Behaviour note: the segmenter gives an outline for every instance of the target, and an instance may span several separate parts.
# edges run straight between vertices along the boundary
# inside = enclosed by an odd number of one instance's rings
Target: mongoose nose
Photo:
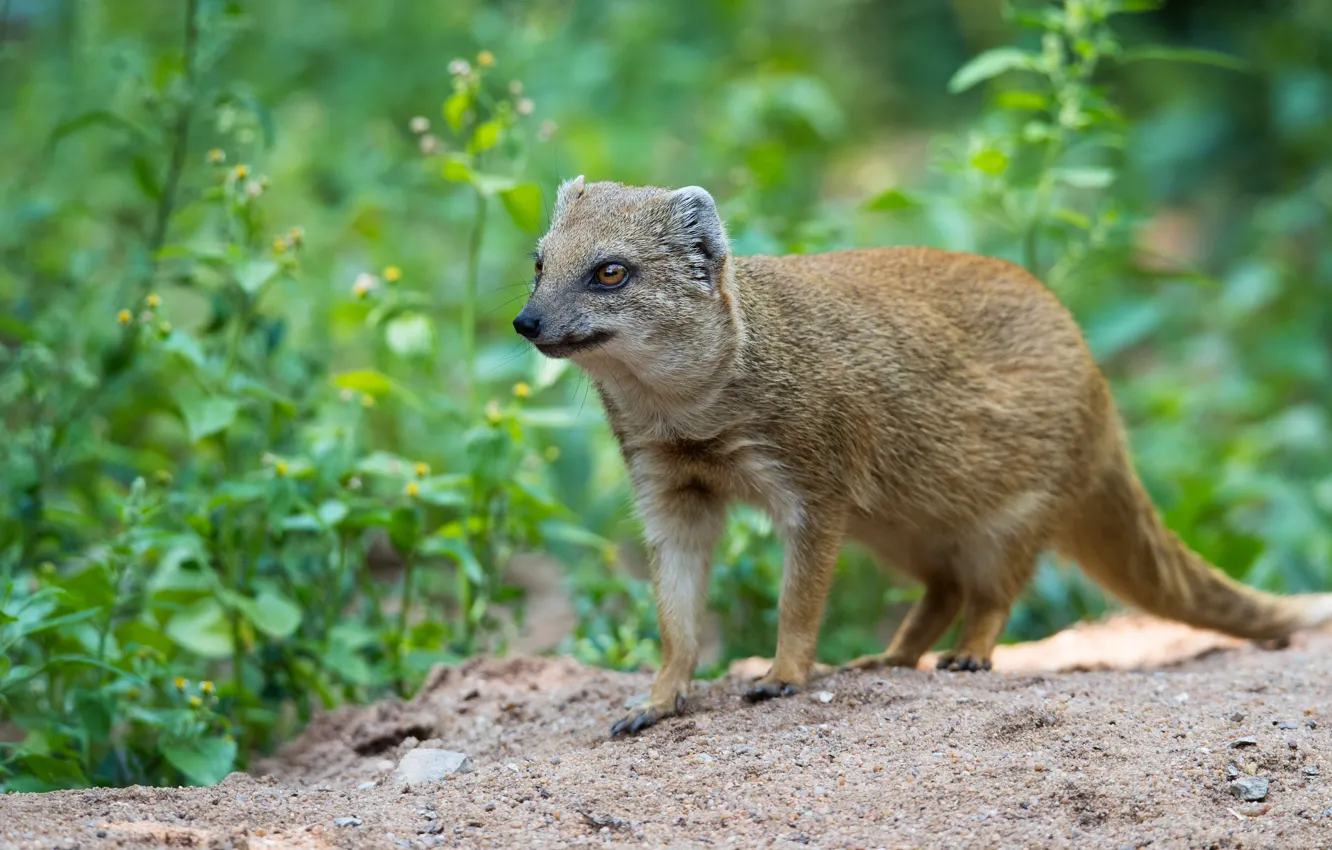
[[[536,339],[540,334],[540,321],[538,317],[530,315],[523,311],[514,319],[513,324],[516,331],[527,339]]]

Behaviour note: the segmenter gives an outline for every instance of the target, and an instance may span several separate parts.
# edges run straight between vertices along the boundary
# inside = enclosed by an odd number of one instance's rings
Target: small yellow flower
[[[250,172],[248,166],[244,164],[239,164],[233,170],[233,176],[238,180],[246,178]]]
[[[206,681],[201,682],[201,689],[204,694],[212,694],[215,690],[214,682],[205,680]]]
[[[283,461],[277,461],[274,467],[275,474],[279,477],[284,477],[287,475],[289,468],[287,462]]]
[[[161,298],[156,293],[147,295],[145,302],[149,308],[158,308],[161,304]]]
[[[495,59],[494,54],[488,50],[481,50],[477,56],[477,64],[482,67],[489,67],[493,66]]]
[[[366,394],[361,395],[361,402],[363,407],[368,409],[374,407],[376,403],[375,399],[372,395]]]
[[[410,497],[414,498],[418,496],[420,491],[419,485],[414,481],[408,482],[405,488],[405,493]]]
[[[365,298],[375,287],[377,280],[373,275],[364,272],[359,274],[353,284],[352,291],[354,296],[359,299]]]
[[[202,707],[202,701],[200,697],[192,695],[188,700],[190,706],[195,708]]]
[[[219,164],[224,162],[226,158],[225,152],[219,148],[214,148],[208,151],[207,158],[208,162],[212,164]]]
[[[305,233],[303,228],[299,226],[293,226],[289,231],[288,238],[292,245],[299,246],[303,242]]]
[[[519,382],[513,386],[513,393],[516,398],[520,399],[527,399],[531,393],[531,387],[525,382]]]
[[[273,245],[273,249],[274,253],[279,254],[285,253],[288,247],[287,239],[282,237],[274,238]]]
[[[488,403],[485,411],[487,420],[493,425],[498,425],[502,420],[502,415],[497,401],[493,400]]]
[[[127,309],[121,309],[117,314],[117,320],[120,325],[128,325],[132,320],[132,313]]]
[[[430,474],[430,465],[424,462],[419,462],[415,464],[415,473],[417,477],[424,478]]]
[[[184,690],[188,684],[188,680],[182,677],[176,677],[173,681],[174,686],[179,690]]]
[[[395,265],[389,265],[383,269],[382,276],[384,280],[390,283],[394,283],[400,280],[402,275],[401,269]]]

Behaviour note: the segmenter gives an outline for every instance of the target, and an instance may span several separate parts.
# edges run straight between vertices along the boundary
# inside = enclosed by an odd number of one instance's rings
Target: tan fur
[[[541,320],[537,346],[550,356],[571,356],[595,381],[633,481],[653,561],[664,660],[648,703],[615,727],[632,732],[678,710],[699,658],[697,631],[712,557],[729,503],[740,499],[770,510],[787,543],[775,663],[752,694],[772,697],[808,682],[820,623],[840,547],[848,536],[861,541],[885,563],[922,581],[926,590],[885,652],[853,664],[915,666],[960,612],[960,643],[944,660],[954,669],[985,669],[1013,605],[1045,549],[1058,548],[1115,595],[1158,615],[1248,638],[1284,640],[1295,630],[1332,620],[1332,597],[1275,597],[1244,587],[1201,560],[1165,529],[1131,468],[1125,438],[1107,386],[1068,310],[1033,276],[1005,261],[926,248],[889,248],[782,257],[733,257],[710,195],[698,188],[670,191],[581,181],[563,186],[551,230],[540,244],[542,271],[523,315]],[[629,281],[612,292],[588,288],[589,275],[607,260],[628,265]]]

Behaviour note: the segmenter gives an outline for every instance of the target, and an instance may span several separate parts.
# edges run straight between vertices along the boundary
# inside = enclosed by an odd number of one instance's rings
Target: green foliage
[[[720,200],[737,252],[804,252],[873,244],[925,243],[1004,256],[1039,272],[1077,315],[1115,388],[1144,478],[1173,529],[1233,575],[1275,591],[1327,588],[1332,581],[1332,348],[1332,219],[1327,198],[1332,137],[1332,15],[1323,3],[1294,4],[1287,13],[1191,6],[1174,19],[1137,0],[1074,0],[1006,6],[941,4],[707,3],[325,4],[90,0],[79,4],[0,4],[12,20],[0,26],[0,194],[7,224],[0,235],[0,774],[5,791],[132,783],[211,783],[288,738],[318,709],[411,690],[431,664],[504,649],[524,620],[518,552],[545,551],[564,563],[577,621],[561,650],[621,670],[656,664],[657,625],[620,458],[583,379],[561,362],[539,360],[507,327],[527,289],[529,252],[558,179],[579,173],[633,183],[707,185]],[[765,516],[737,507],[711,577],[717,665],[774,648],[782,547]],[[824,661],[878,650],[911,589],[852,549],[842,559],[821,642]],[[1009,638],[1039,637],[1106,606],[1086,581],[1049,563],[1012,616]]]

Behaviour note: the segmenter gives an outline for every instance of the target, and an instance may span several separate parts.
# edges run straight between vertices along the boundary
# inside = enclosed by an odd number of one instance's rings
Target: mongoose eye
[[[616,263],[608,263],[597,270],[595,277],[598,284],[604,287],[612,288],[621,285],[627,279],[628,271],[623,265]]]
[[[542,272],[543,266],[542,261],[538,259],[534,261],[534,272],[538,277]]]

